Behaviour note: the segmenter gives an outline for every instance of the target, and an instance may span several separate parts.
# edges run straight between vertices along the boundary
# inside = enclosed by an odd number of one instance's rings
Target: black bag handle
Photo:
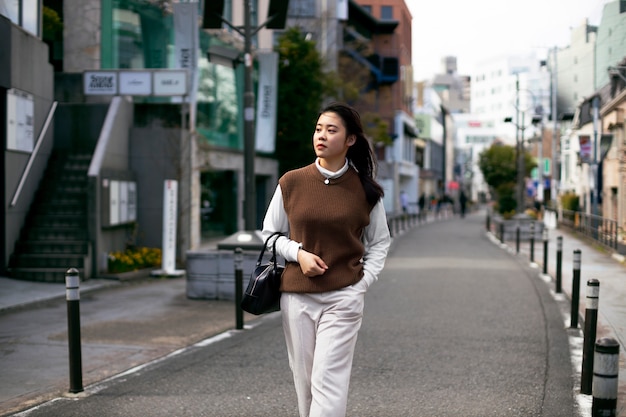
[[[278,237],[279,236],[283,236],[285,235],[281,232],[273,232],[265,241],[256,263],[256,266],[259,266],[262,262],[262,261],[267,245],[272,237],[277,236],[273,243],[272,248],[272,256],[269,261],[275,264],[276,262],[276,241]]]

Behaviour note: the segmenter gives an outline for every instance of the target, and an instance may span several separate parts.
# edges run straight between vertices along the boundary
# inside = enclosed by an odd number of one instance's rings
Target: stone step
[[[84,268],[85,257],[83,255],[69,254],[63,254],[59,255],[51,254],[22,254],[13,257],[11,261],[12,268],[64,268],[68,269],[72,267],[77,268]]]
[[[88,239],[86,228],[76,227],[49,227],[46,226],[42,227],[33,227],[29,228],[24,239],[31,241],[39,240],[52,241],[80,241]]]
[[[40,282],[61,283],[65,283],[65,276],[68,268],[10,268],[9,272],[12,278],[24,280]],[[84,270],[77,268],[79,272],[79,276],[84,276]]]
[[[85,241],[60,241],[56,242],[40,241],[19,241],[16,246],[16,252],[19,254],[88,254],[89,243]]]

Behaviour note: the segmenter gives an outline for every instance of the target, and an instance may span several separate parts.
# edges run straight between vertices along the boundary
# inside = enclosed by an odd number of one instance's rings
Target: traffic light
[[[224,6],[225,2],[224,0],[204,0],[203,22],[202,27],[205,29],[218,29],[222,28],[223,23],[222,18],[224,10]]]
[[[289,0],[270,0],[267,17],[269,19],[266,26],[269,29],[284,29],[286,22]]]

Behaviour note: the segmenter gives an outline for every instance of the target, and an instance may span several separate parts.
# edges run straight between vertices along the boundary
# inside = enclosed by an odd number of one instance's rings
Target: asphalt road
[[[567,331],[557,303],[537,273],[485,237],[483,217],[475,215],[422,225],[397,238],[379,282],[372,286],[366,297],[365,317],[356,350],[347,416],[360,417],[452,416],[456,417],[523,416],[570,417],[579,415],[575,400]],[[253,322],[247,329],[202,342],[128,373],[90,386],[80,395],[68,395],[20,414],[24,416],[221,416],[297,416],[296,404],[278,312]],[[161,328],[167,332],[165,320]]]

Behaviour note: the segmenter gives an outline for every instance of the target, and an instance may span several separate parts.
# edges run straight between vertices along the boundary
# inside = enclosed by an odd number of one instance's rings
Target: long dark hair
[[[347,131],[347,136],[351,135],[355,135],[356,139],[355,143],[350,147],[347,153],[347,158],[357,171],[369,204],[373,206],[384,196],[384,189],[375,181],[374,176],[377,162],[372,150],[369,142],[365,136],[362,125],[359,113],[352,107],[344,103],[334,102],[325,107],[318,116],[324,113],[331,112],[336,114],[342,119]]]

